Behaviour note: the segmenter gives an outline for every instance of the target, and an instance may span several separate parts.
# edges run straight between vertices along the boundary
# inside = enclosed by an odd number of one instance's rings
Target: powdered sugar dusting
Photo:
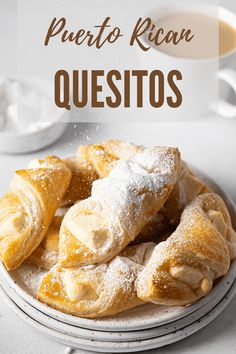
[[[141,266],[127,258],[117,256],[109,265],[108,269],[104,277],[104,284],[106,284],[106,287],[109,286],[109,290],[110,296],[114,296],[117,291],[122,289],[124,292],[128,292],[132,289],[132,285],[136,279],[138,271],[141,270]]]
[[[119,252],[131,241],[138,235],[143,226],[147,223],[151,216],[156,214],[166,200],[169,191],[177,179],[179,164],[179,154],[177,149],[165,147],[154,147],[156,148],[145,149],[140,153],[136,154],[130,161],[120,160],[111,172],[108,177],[95,181],[92,188],[91,198],[79,203],[68,212],[65,220],[70,230],[70,215],[81,213],[85,210],[90,210],[92,219],[95,213],[99,213],[99,217],[103,218],[106,222],[106,227],[107,237],[104,243],[95,250],[90,247],[92,247],[90,242],[94,235],[91,233],[88,238],[88,242],[80,238],[81,233],[73,234],[87,247],[96,252],[99,256],[99,261],[104,260],[109,260],[114,253],[114,247]],[[96,210],[93,210],[95,204]]]
[[[175,167],[176,163],[176,155],[172,152],[174,152],[172,148],[166,147],[154,147],[152,148],[146,149],[141,153],[134,156],[133,160],[136,164],[137,163],[143,167],[143,168],[149,172],[157,173],[159,172],[163,175],[167,175],[168,180],[169,179],[174,178],[173,171]]]
[[[38,267],[30,264],[22,264],[16,271],[21,283],[23,283],[24,287],[25,287],[27,292],[33,296],[36,297],[37,290],[43,278],[43,277],[46,273],[46,271],[41,268]]]
[[[47,264],[49,264],[53,266],[53,265],[57,263],[58,257],[58,252],[54,251],[50,251],[52,252],[45,251],[42,255],[41,260]]]
[[[182,288],[188,286],[193,288],[196,294],[195,300],[199,297],[204,296],[202,292],[197,293],[197,287],[200,287],[201,283],[194,282],[194,285],[186,280],[176,279],[180,280],[176,286],[175,279],[171,272],[172,266],[178,266],[191,267],[193,269],[191,275],[195,271],[201,272],[207,277],[212,281],[226,274],[230,266],[230,257],[227,248],[230,250],[232,244],[226,242],[226,230],[232,229],[230,219],[226,208],[223,201],[219,196],[213,193],[206,193],[199,196],[190,203],[185,209],[181,217],[181,221],[175,232],[164,242],[158,244],[154,250],[147,266],[139,275],[137,284],[139,293],[145,298],[145,294],[149,293],[151,285],[154,282],[159,292],[162,286],[165,290],[165,294],[173,293],[177,286]],[[213,214],[220,217],[215,225],[214,220],[208,216]],[[164,294],[162,298],[156,297],[156,302],[165,301]],[[195,299],[191,298],[190,300],[182,299],[179,300],[192,302]]]

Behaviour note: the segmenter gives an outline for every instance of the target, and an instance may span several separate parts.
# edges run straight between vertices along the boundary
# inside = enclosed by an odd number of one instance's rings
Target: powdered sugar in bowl
[[[38,150],[52,143],[62,135],[66,127],[65,123],[68,119],[68,113],[56,107],[54,103],[53,94],[53,83],[44,79],[36,78],[24,78],[19,79],[13,78],[5,78],[0,80],[0,152],[11,153],[25,153]]]

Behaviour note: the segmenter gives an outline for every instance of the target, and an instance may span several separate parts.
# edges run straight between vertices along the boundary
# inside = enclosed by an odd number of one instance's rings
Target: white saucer
[[[221,301],[232,285],[235,279],[236,266],[236,262],[233,262],[227,276],[223,277],[215,286],[207,298],[205,298],[206,302],[199,301],[200,305],[192,312],[183,316],[175,321],[171,321],[170,323],[160,324],[152,329],[145,329],[141,328],[140,330],[123,332],[114,332],[112,328],[109,331],[85,329],[77,325],[75,326],[60,320],[49,316],[35,307],[30,305],[25,299],[21,297],[3,276],[0,271],[0,279],[2,286],[11,299],[25,312],[31,317],[44,325],[49,327],[57,331],[68,334],[73,336],[92,340],[95,338],[102,341],[127,341],[157,337],[174,331],[190,324],[207,313],[216,305]],[[146,311],[152,307],[156,307],[156,313],[161,306],[147,305],[139,308],[140,313]],[[135,313],[137,316],[137,308]]]
[[[218,316],[232,299],[236,292],[236,282],[234,282],[233,286],[219,304],[208,313],[200,319],[182,329],[176,331],[172,333],[151,339],[126,342],[109,342],[76,338],[67,334],[63,334],[45,326],[31,318],[16,305],[8,296],[0,286],[0,292],[2,297],[18,316],[39,331],[53,339],[69,347],[87,350],[104,353],[110,352],[117,353],[134,352],[147,350],[164,346],[176,342],[189,336],[204,327]]]
[[[109,332],[89,330],[63,323],[48,316],[36,309],[29,304],[17,294],[1,276],[0,277],[3,289],[14,302],[17,306],[33,319],[46,326],[58,332],[83,339],[96,340],[108,342],[113,341],[123,342],[153,338],[165,335],[176,331],[189,325],[202,317],[215,307],[223,298],[232,286],[233,281],[225,282],[223,287],[222,285],[215,297],[212,297],[211,301],[194,312],[174,322],[154,328],[129,332]],[[233,274],[236,268],[235,266],[229,271]]]

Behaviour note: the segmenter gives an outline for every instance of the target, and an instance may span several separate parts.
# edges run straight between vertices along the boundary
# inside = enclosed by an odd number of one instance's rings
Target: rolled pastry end
[[[212,281],[211,281],[206,278],[204,278],[201,283],[201,290],[205,293],[207,293],[211,290],[212,286]]]
[[[65,286],[66,294],[68,298],[71,302],[77,302],[83,300],[89,301],[90,300],[96,300],[98,297],[96,293],[92,287],[90,283],[81,281],[78,279],[73,278],[69,276],[67,277],[65,273],[63,277],[63,278]]]
[[[169,269],[170,273],[173,278],[178,280],[189,286],[194,290],[199,290],[203,292],[204,294],[209,292],[211,290],[212,286],[212,281],[210,278],[206,278],[202,272],[198,269],[187,265],[181,265],[177,266],[174,266]]]
[[[174,278],[187,284],[194,287],[198,285],[202,279],[203,278],[203,274],[198,270],[190,266],[186,265],[176,265],[178,266],[174,266],[170,267],[169,271],[171,276]]]
[[[71,222],[67,224],[69,231],[82,243],[90,250],[95,253],[99,248],[103,246],[106,241],[108,237],[107,229],[106,224],[103,219],[96,214],[92,213],[82,213],[76,218],[69,221]]]
[[[206,295],[212,289],[212,282],[211,278],[204,274],[201,270],[188,265],[176,265],[169,268],[170,269],[151,271],[147,268],[142,272],[138,278],[137,285],[138,297],[144,301],[150,301],[156,304],[174,306],[179,306],[189,304],[197,300],[202,296]]]

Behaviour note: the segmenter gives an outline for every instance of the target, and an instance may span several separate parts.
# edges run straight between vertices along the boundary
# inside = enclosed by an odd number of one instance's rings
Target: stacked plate
[[[8,273],[4,266],[0,263],[0,280],[1,284],[0,291],[2,297],[18,316],[46,335],[70,347],[99,352],[115,352],[120,353],[142,351],[163,346],[180,340],[192,334],[205,326],[214,319],[225,308],[236,292],[236,260],[232,263],[228,274],[217,282],[211,292],[204,298],[192,305],[183,307],[175,307],[159,306],[151,304],[144,305],[112,317],[100,319],[83,319],[59,312],[41,303],[35,299],[35,291],[43,273],[36,267],[25,265],[14,271]],[[210,180],[201,174],[201,178],[205,179],[207,183],[211,185],[215,191],[223,197],[230,211],[234,223],[236,219],[236,209],[234,204],[224,192]]]

